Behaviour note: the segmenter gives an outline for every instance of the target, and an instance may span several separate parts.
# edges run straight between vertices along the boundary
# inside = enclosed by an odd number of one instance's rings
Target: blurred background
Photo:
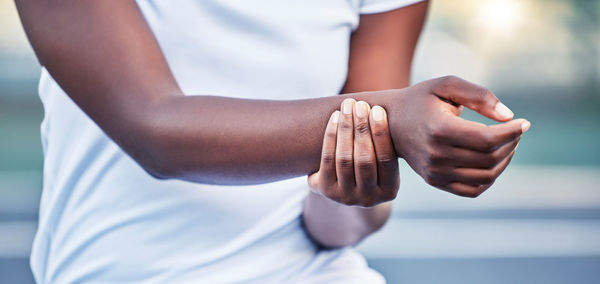
[[[383,273],[391,283],[600,283],[600,0],[440,0],[432,2],[428,21],[420,42],[414,63],[413,82],[450,74],[454,74],[489,87],[519,116],[532,121],[532,128],[522,139],[512,164],[489,191],[476,199],[459,198],[429,187],[401,161],[402,187],[396,202],[392,220],[378,233],[359,246],[371,265]],[[28,264],[31,243],[37,224],[37,212],[41,189],[42,156],[39,129],[43,111],[37,92],[39,66],[21,28],[13,1],[0,0],[0,283],[33,283]],[[467,110],[464,117],[488,123],[492,123]]]

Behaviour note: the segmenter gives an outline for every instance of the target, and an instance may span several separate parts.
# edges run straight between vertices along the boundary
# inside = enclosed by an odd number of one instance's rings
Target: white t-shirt
[[[151,177],[113,142],[71,101],[46,70],[42,69],[39,91],[46,112],[41,127],[43,148],[45,153],[43,194],[41,199],[39,227],[34,242],[30,265],[38,283],[125,282],[173,282],[210,283],[238,282],[276,283],[302,282],[383,283],[381,275],[367,267],[363,257],[351,248],[319,251],[306,235],[301,226],[302,202],[308,192],[306,177],[253,186],[214,186],[174,180],[158,180]],[[231,97],[262,99],[296,99],[338,95],[346,77],[350,34],[357,27],[360,14],[381,12],[412,4],[418,0],[326,0],[279,1],[191,0],[165,1],[137,0],[138,4],[156,37],[181,88],[188,95],[206,94]]]

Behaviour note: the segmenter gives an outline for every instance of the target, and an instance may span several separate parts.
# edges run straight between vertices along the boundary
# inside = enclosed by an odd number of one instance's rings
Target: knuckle
[[[380,153],[377,157],[379,162],[383,164],[396,164],[398,161],[398,159],[396,155],[391,153]]]
[[[358,122],[354,127],[354,129],[355,133],[360,134],[368,134],[370,130],[368,123],[364,122]]]
[[[336,162],[343,168],[353,168],[353,164],[354,164],[352,155],[348,153],[342,153],[336,157]]]
[[[457,76],[453,75],[449,75],[442,77],[445,82],[451,84],[455,84],[461,79]]]
[[[502,152],[498,151],[496,151],[494,152],[488,156],[488,162],[489,162],[488,166],[491,168],[492,168],[499,164],[504,158],[505,157]]]
[[[344,120],[339,123],[340,131],[351,131],[353,128],[353,122]]]
[[[433,141],[438,142],[440,141],[448,135],[449,131],[449,127],[447,124],[443,123],[438,123],[428,126],[428,132],[432,140]]]
[[[451,94],[456,87],[458,83],[461,79],[453,75],[449,75],[439,78],[437,82],[433,87],[432,91],[436,94],[442,95],[443,94]]]
[[[437,155],[436,152],[437,151],[434,146],[430,146],[426,147],[425,151],[423,154],[424,161],[427,166],[427,169],[430,169],[433,164],[432,159]]]
[[[384,138],[388,136],[388,132],[386,128],[382,127],[374,127],[372,131],[372,136],[377,139],[378,138]]]
[[[357,149],[356,157],[355,158],[358,162],[373,163],[374,161],[374,157],[375,153],[371,150],[367,149],[364,149],[360,148],[362,149]]]
[[[443,160],[443,155],[439,150],[435,150],[431,149],[427,154],[427,159],[429,164],[435,165],[440,164]]]
[[[484,102],[494,98],[494,96],[492,92],[488,89],[484,87],[477,87],[475,90],[476,99],[480,101],[480,102]]]
[[[322,155],[322,161],[326,163],[331,163],[335,162],[335,153],[331,152],[324,152]]]
[[[365,170],[372,169],[374,166],[374,164],[370,157],[365,157],[359,156],[359,157],[356,161],[356,165],[358,169]]]
[[[335,140],[337,138],[337,134],[336,129],[331,129],[333,130],[328,130],[325,135],[326,135],[326,137],[332,140]]]
[[[457,76],[452,75],[448,75],[448,76],[441,77],[439,81],[438,86],[444,89],[451,87],[454,87],[457,83],[459,79]]]
[[[483,151],[488,152],[494,151],[496,147],[495,142],[494,144],[495,136],[489,131],[487,131],[483,133],[481,141],[481,147]]]
[[[431,123],[426,126],[426,128],[427,134],[431,137],[435,137],[433,138],[439,137],[439,136],[441,133],[440,125],[437,123]]]
[[[398,159],[395,155],[387,154],[379,154],[381,155],[377,156],[378,163],[380,164],[382,168],[387,169],[392,169],[398,166]]]

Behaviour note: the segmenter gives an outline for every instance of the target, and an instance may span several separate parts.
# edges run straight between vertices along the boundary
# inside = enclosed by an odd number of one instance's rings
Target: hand
[[[450,76],[423,82],[414,86],[400,90],[400,96],[395,96],[393,107],[389,109],[390,129],[397,154],[406,160],[411,167],[431,185],[461,196],[476,197],[492,185],[495,180],[508,165],[515,151],[521,135],[529,128],[530,124],[527,120],[521,119],[511,120],[514,114],[496,98],[493,93],[486,89],[456,77]],[[465,120],[459,117],[463,105],[495,120],[508,122],[491,126]]]
[[[342,104],[342,112],[336,110],[330,118],[325,131],[320,168],[319,171],[309,176],[308,181],[311,188],[316,192],[326,196],[335,201],[348,205],[357,205],[367,207],[371,207],[386,201],[393,200],[397,194],[400,182],[397,158],[389,131],[386,112],[381,106],[375,106],[371,111],[368,104],[362,101],[356,102],[352,99],[345,99]]]

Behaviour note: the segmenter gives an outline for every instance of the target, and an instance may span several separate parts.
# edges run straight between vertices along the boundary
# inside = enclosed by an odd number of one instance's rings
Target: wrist
[[[401,138],[402,131],[399,130],[403,128],[402,126],[406,123],[401,117],[403,102],[406,94],[405,89],[399,89],[397,90],[390,90],[379,93],[375,95],[373,105],[379,105],[385,109],[385,119],[387,119],[389,130],[396,156],[399,157],[403,157],[402,152],[403,154],[402,144],[398,142]]]
[[[351,97],[358,101],[364,101],[370,104],[372,107],[377,105],[382,107],[385,109],[388,121],[389,128],[397,158],[398,157],[403,158],[403,150],[400,143],[396,142],[401,140],[400,133],[401,126],[405,123],[400,117],[402,110],[402,106],[405,105],[404,101],[408,94],[408,88],[402,89],[394,89],[378,91],[344,94],[343,96]]]

